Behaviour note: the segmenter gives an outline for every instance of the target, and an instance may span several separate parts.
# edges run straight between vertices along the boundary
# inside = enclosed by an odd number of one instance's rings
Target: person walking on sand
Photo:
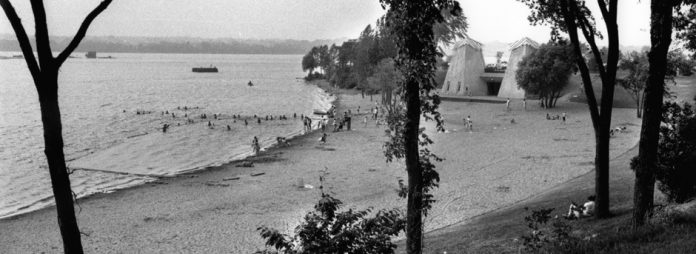
[[[368,122],[367,116],[364,116],[363,120],[364,128],[368,127],[367,126],[367,122]]]
[[[510,101],[509,96],[506,101],[506,110],[509,111],[510,109]]]
[[[562,124],[565,124],[566,122],[566,114],[564,111],[562,114]]]
[[[352,116],[351,110],[348,110],[346,114],[345,120],[346,122],[347,131],[349,131],[351,130]]]

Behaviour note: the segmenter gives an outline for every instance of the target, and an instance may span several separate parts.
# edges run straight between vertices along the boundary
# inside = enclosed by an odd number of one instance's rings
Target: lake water
[[[254,136],[258,137],[262,147],[273,146],[277,136],[290,137],[304,133],[300,115],[309,115],[314,109],[327,110],[333,98],[315,86],[308,85],[302,80],[301,55],[187,55],[165,54],[101,54],[114,56],[114,59],[69,59],[62,67],[59,79],[59,92],[67,165],[75,171],[71,174],[72,190],[80,197],[99,192],[108,192],[154,180],[157,176],[169,176],[202,169],[251,156],[250,142]],[[44,146],[40,113],[36,91],[23,59],[0,60],[0,219],[42,208],[53,204],[50,180],[43,150]],[[219,69],[220,73],[192,73],[191,67],[212,65]],[[249,118],[247,127],[243,121],[235,119],[233,115]],[[164,124],[172,126],[165,133],[161,132]],[[259,125],[253,115],[259,115],[263,120]],[[289,120],[278,120],[279,115],[286,115]],[[274,120],[265,120],[267,115],[272,115]],[[250,80],[255,86],[246,86]]]

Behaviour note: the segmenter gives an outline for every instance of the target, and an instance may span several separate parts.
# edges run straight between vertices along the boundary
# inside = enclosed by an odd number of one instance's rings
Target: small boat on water
[[[218,71],[218,69],[214,66],[211,65],[210,67],[196,67],[192,68],[192,72],[213,72],[217,73]]]

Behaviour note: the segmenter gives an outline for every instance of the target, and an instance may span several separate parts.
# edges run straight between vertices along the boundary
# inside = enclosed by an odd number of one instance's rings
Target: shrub
[[[669,201],[673,202],[682,203],[696,196],[696,115],[690,104],[685,103],[683,107],[674,102],[666,102],[664,106],[662,115],[663,119],[660,129],[660,133],[658,149],[657,171],[655,175],[659,183],[658,188],[667,195]]]
[[[570,235],[572,227],[557,218],[552,218],[550,215],[554,208],[532,210],[530,214],[524,218],[527,225],[530,230],[529,234],[521,236],[523,246],[526,251],[533,252],[545,252],[544,250],[561,246],[565,246],[572,243],[577,242]],[[551,225],[547,227],[548,221],[552,221]],[[526,212],[530,210],[525,207]]]
[[[372,209],[357,211],[351,209],[341,212],[337,212],[343,202],[322,192],[321,198],[315,206],[313,211],[308,213],[301,224],[295,230],[295,235],[291,237],[281,233],[277,230],[268,228],[263,226],[258,228],[262,237],[266,240],[266,246],[276,249],[256,252],[259,253],[371,253],[393,253],[397,245],[391,242],[391,238],[399,234],[405,227],[405,221],[401,212],[395,209],[378,211],[374,217],[368,217]]]

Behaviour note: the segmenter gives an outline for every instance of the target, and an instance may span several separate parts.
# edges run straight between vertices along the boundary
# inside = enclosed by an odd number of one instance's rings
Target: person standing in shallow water
[[[260,147],[258,139],[256,136],[254,136],[252,142],[252,146],[251,144],[254,154],[254,155],[258,155],[260,151]]]

